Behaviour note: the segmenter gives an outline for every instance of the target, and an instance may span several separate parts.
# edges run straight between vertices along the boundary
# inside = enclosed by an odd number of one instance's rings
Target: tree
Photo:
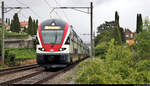
[[[6,17],[6,24],[8,24],[8,19]]]
[[[36,31],[35,35],[37,33],[38,25],[38,18],[36,21],[36,28],[35,33]]]
[[[123,28],[119,26],[119,17],[118,12],[115,12],[115,21],[109,21],[111,22],[105,21],[105,23],[104,23],[97,27],[99,28],[97,28],[98,32],[96,33],[99,33],[95,39],[95,43],[96,45],[101,42],[105,42],[103,41],[108,42],[113,38],[114,38],[116,43],[118,44],[122,44],[122,42],[125,42],[125,37],[124,33]]]
[[[115,21],[104,21],[106,22],[97,27],[97,31],[98,29],[97,33],[100,33],[106,30],[113,29],[115,25]]]
[[[28,34],[32,34],[32,28],[33,28],[32,24],[32,20],[31,16],[29,16],[28,23],[28,28],[27,32]]]
[[[145,17],[143,26],[143,30],[150,30],[150,21],[148,16],[146,17]]]
[[[35,20],[33,20],[32,25],[33,26],[32,29],[32,34],[30,35],[35,35],[36,31],[36,25]]]
[[[16,12],[13,17],[13,20],[11,22],[11,27],[10,28],[12,29],[9,29],[13,32],[15,32],[19,33],[20,31],[20,24],[19,20],[18,15]]]
[[[15,32],[14,23],[13,25],[13,20],[11,20],[10,29],[12,32]]]
[[[117,10],[115,13],[115,22],[116,26],[120,27],[119,26],[119,16]]]
[[[118,42],[119,44],[123,44],[122,43],[121,30],[120,31],[119,20],[119,16],[117,10],[115,13],[115,22],[116,26],[115,27],[116,31],[115,31],[117,34],[115,38]]]
[[[137,21],[136,25],[137,23],[136,28],[136,33],[142,32],[143,27],[142,16],[141,14],[137,14]]]
[[[18,32],[19,34],[20,30],[20,24],[19,20],[18,15],[16,12],[13,18],[14,19],[13,23],[14,21],[13,25],[14,23],[15,32]]]

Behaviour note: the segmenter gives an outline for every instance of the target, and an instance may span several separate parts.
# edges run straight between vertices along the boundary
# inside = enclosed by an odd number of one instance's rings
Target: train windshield
[[[64,30],[43,30],[42,33],[42,39],[44,44],[60,44],[62,40],[63,36]]]

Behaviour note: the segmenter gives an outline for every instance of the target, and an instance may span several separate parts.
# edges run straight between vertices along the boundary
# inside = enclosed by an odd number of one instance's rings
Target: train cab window
[[[70,44],[70,37],[68,37],[65,43],[66,44]]]

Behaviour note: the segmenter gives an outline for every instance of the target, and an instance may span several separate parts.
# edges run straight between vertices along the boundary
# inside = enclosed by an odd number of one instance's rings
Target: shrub
[[[137,72],[138,70],[139,72],[142,71],[150,71],[150,60],[143,60],[139,61],[136,65]]]
[[[136,35],[135,40],[135,50],[137,51],[138,59],[138,60],[145,59],[149,59],[150,57],[150,52],[149,54],[150,48],[150,31],[147,31],[145,30],[141,32]]]
[[[100,56],[102,59],[105,58],[106,50],[107,52],[108,44],[105,42],[103,42],[99,44],[95,47],[95,56]]]
[[[8,50],[6,50],[5,53],[5,64],[7,64],[9,66],[14,66],[15,64],[15,54],[12,53]]]

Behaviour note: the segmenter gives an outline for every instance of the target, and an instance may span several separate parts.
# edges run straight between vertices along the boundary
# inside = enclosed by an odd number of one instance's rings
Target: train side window
[[[68,37],[65,43],[66,44],[70,44],[70,37]]]
[[[36,44],[39,44],[39,41],[37,37],[36,38]]]

